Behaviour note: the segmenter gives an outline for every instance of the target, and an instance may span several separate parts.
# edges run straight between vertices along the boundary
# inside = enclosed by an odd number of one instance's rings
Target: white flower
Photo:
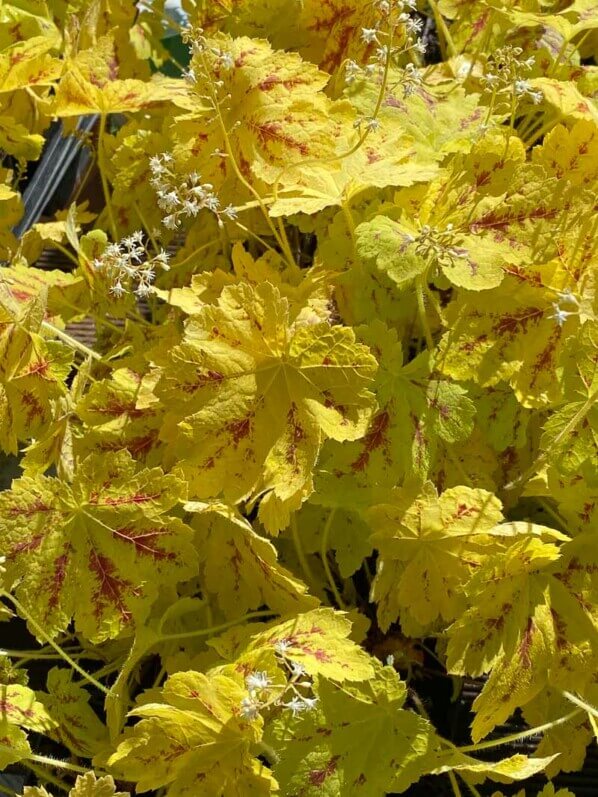
[[[182,72],[182,75],[185,80],[191,84],[195,84],[197,79],[195,71],[191,68]]]
[[[559,327],[562,327],[564,323],[569,317],[573,315],[577,315],[577,313],[568,311],[561,309],[559,305],[555,303],[553,305],[554,313],[549,316],[549,318],[555,320]]]
[[[379,44],[378,35],[378,30],[374,28],[362,28],[361,34],[361,38],[363,42],[367,44],[374,43]]]
[[[221,65],[226,71],[233,69],[235,63],[233,55],[229,52],[221,52],[219,59]]]
[[[186,199],[183,204],[183,209],[186,214],[195,217],[198,213],[200,208],[198,203],[194,200],[190,200]]]
[[[318,697],[308,698],[310,697],[304,697],[303,700],[305,707],[306,710],[310,710],[314,709],[318,701]]]
[[[159,264],[164,270],[169,270],[170,267],[168,262],[170,258],[170,254],[166,251],[162,249],[154,258],[155,262]]]
[[[423,23],[421,19],[409,17],[406,23],[406,28],[408,33],[413,34],[419,34],[423,27]]]
[[[246,685],[249,690],[259,690],[268,688],[272,682],[266,671],[259,671],[250,674],[246,678]]]
[[[260,704],[256,699],[250,696],[245,698],[241,701],[241,715],[246,719],[254,719],[259,716]]]
[[[125,290],[119,279],[111,288],[110,291],[116,298],[120,298],[125,292]]]
[[[378,48],[377,48],[375,52],[375,56],[378,61],[383,63],[386,62],[388,55],[388,46],[384,45]]]
[[[292,647],[291,643],[287,640],[278,640],[274,645],[275,652],[282,656],[286,655],[287,651]]]
[[[488,73],[481,78],[484,83],[485,83],[486,87],[493,88],[498,84],[499,80],[498,76],[493,73]]]
[[[381,125],[379,120],[374,118],[372,118],[367,121],[366,126],[366,127],[369,132],[374,132],[380,129]]]
[[[304,700],[296,696],[292,698],[292,700],[283,705],[290,710],[294,716],[306,710],[307,706],[305,704]]]
[[[570,289],[566,290],[558,293],[559,302],[571,303],[579,307],[579,301],[576,296],[572,293]]]
[[[515,93],[518,95],[522,95],[531,91],[531,86],[527,80],[516,80],[514,86]]]
[[[208,196],[205,201],[205,207],[212,211],[217,212],[219,209],[220,203],[218,198],[214,196]]]
[[[291,672],[293,677],[299,677],[307,672],[304,667],[301,663],[294,661],[290,662],[291,666]]]
[[[238,211],[233,205],[229,204],[226,208],[223,209],[222,214],[229,218],[229,219],[234,220],[238,218]]]
[[[167,215],[163,220],[163,225],[168,229],[175,230],[178,225],[178,221],[174,215]]]
[[[140,282],[136,288],[135,293],[138,297],[142,298],[148,295],[151,291],[151,286],[144,282]]]
[[[159,157],[160,156],[152,156],[149,161],[150,169],[153,175],[159,176],[165,173],[166,169]]]

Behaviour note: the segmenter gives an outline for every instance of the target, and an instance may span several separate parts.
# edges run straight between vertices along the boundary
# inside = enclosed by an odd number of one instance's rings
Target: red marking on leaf
[[[7,560],[9,561],[24,553],[28,553],[37,549],[45,537],[46,534],[40,533],[27,540],[17,543],[11,550],[6,553]]]
[[[299,76],[284,80],[278,75],[272,74],[260,82],[257,86],[260,91],[269,91],[277,86],[283,86],[290,90],[299,85],[307,85],[308,81]]]
[[[229,423],[225,428],[232,436],[235,446],[237,446],[241,440],[249,436],[252,428],[251,423],[251,415]]]
[[[540,219],[553,219],[562,209],[551,208],[553,209],[538,208],[518,216],[501,215],[499,211],[493,211],[470,224],[470,231],[475,234],[486,229],[501,230],[506,231],[510,225],[520,223],[527,220],[534,221]]]
[[[133,400],[129,401],[125,401],[115,397],[111,397],[105,404],[91,407],[93,411],[99,414],[117,417],[124,414],[128,415],[129,418],[134,419],[148,415],[152,416],[156,414],[154,410],[141,409],[137,409]]]
[[[478,512],[477,508],[465,505],[466,504],[459,504],[456,512],[453,517],[459,519],[465,517],[470,517],[477,514]]]
[[[259,124],[252,124],[250,125],[254,130],[258,138],[264,146],[273,141],[283,145],[287,148],[297,150],[300,154],[305,156],[309,154],[309,149],[306,143],[299,141],[284,133],[284,126],[278,122],[273,121]]]
[[[24,290],[11,287],[11,296],[16,299],[22,301],[29,301],[33,295],[33,292],[28,292]]]
[[[498,321],[493,327],[493,331],[500,335],[514,335],[521,331],[525,331],[529,323],[540,321],[544,314],[543,308],[525,308],[514,314],[501,316]]]
[[[47,613],[56,608],[59,602],[61,590],[62,590],[72,549],[72,545],[68,544],[64,547],[63,553],[54,559],[53,564],[52,571],[47,579],[49,587],[49,595],[48,600]]]
[[[125,602],[124,597],[127,593],[137,598],[141,593],[141,589],[133,586],[130,582],[116,575],[116,567],[110,559],[92,548],[89,555],[89,568],[98,580],[99,584],[94,594],[95,610],[95,618],[100,618],[106,606],[115,606],[124,624],[130,623],[132,616]]]
[[[329,663],[332,661],[332,657],[323,649],[315,649],[311,651],[311,652],[314,657],[317,661],[325,663]]]
[[[136,552],[141,555],[148,555],[157,560],[172,560],[176,559],[176,553],[172,551],[167,551],[157,546],[157,542],[161,537],[170,536],[170,532],[168,528],[164,526],[161,526],[149,529],[144,529],[141,533],[137,532],[135,527],[126,527],[114,530],[113,535],[122,540],[133,544]]]
[[[490,178],[491,172],[485,171],[486,172],[481,172],[477,175],[475,183],[478,188],[485,185],[489,182]],[[498,168],[498,164],[497,166],[496,168]]]
[[[51,511],[52,508],[43,502],[40,498],[36,498],[33,502],[25,507],[21,507],[13,506],[8,509],[8,514],[11,518],[20,517],[30,517],[39,512],[44,512]]]
[[[287,446],[286,458],[288,463],[296,466],[297,464],[296,455],[297,447],[306,436],[302,427],[296,419],[296,405],[293,403],[287,415],[287,422],[291,429],[291,435],[290,433],[291,443]]]
[[[161,492],[150,494],[138,492],[132,495],[111,497],[109,496],[102,501],[99,500],[99,494],[95,492],[91,492],[88,502],[100,506],[121,506],[133,504],[134,505],[139,505],[154,501],[160,498]]]
[[[35,712],[31,709],[24,709],[4,698],[0,698],[0,718],[4,718],[7,716],[18,714],[25,718],[32,718]]]
[[[386,434],[388,430],[390,422],[390,416],[386,410],[375,416],[372,421],[370,429],[363,439],[363,451],[355,461],[351,463],[351,467],[354,472],[359,471],[363,471],[369,462],[372,452],[384,446],[388,439]]]
[[[523,666],[528,670],[531,666],[532,662],[530,656],[530,650],[532,642],[535,625],[533,619],[529,618],[527,627],[523,634],[519,647],[519,656]]]
[[[209,370],[205,373],[199,374],[194,382],[180,385],[182,390],[187,393],[192,393],[201,388],[209,384],[218,383],[224,379],[224,375],[218,371]]]
[[[511,264],[504,264],[503,269],[506,274],[515,278],[522,282],[524,282],[539,287],[543,285],[542,277],[540,273],[536,271],[533,271],[526,267],[522,267]]]
[[[337,770],[337,763],[340,756],[337,755],[331,758],[324,768],[319,770],[311,770],[308,775],[309,783],[314,786],[321,786],[325,783],[326,779],[332,775]]]
[[[24,391],[21,397],[23,404],[28,408],[27,415],[29,423],[32,423],[36,417],[43,417],[44,413],[43,407],[37,398],[32,392]]]

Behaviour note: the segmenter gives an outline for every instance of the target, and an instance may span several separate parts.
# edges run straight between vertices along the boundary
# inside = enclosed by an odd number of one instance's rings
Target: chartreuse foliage
[[[177,22],[156,2],[16,0],[0,7],[0,449],[19,473],[0,494],[0,768],[29,774],[23,797],[124,797],[147,792],[162,797],[383,797],[420,788],[501,797],[500,784],[522,781],[518,797],[575,797],[557,778],[580,768],[598,729],[598,285],[596,192],[598,179],[597,10],[592,1],[438,0],[187,0]],[[16,238],[25,189],[53,119],[69,134],[90,113],[98,120],[87,141],[95,166],[84,192]],[[463,679],[481,679],[470,730],[450,739],[449,683],[456,701]],[[169,24],[189,50],[185,65],[172,58],[161,38]],[[527,754],[484,755],[487,749],[529,737]],[[70,325],[85,318],[95,326],[94,345],[80,342]],[[515,714],[527,724],[506,737],[500,727]],[[61,270],[41,268],[50,256]]]

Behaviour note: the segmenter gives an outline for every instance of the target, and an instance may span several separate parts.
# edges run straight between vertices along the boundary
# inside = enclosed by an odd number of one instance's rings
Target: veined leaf
[[[51,636],[65,629],[73,618],[77,629],[92,641],[101,641],[132,629],[133,622],[143,622],[159,589],[158,575],[162,583],[176,583],[194,572],[196,556],[191,540],[192,531],[168,512],[184,494],[184,484],[178,476],[165,474],[158,468],[137,472],[129,454],[93,455],[78,467],[72,485],[55,478],[41,477],[16,479],[11,489],[0,494],[0,545],[7,558],[6,584],[14,585],[15,595]]]
[[[79,775],[76,780],[74,787],[69,791],[68,797],[131,797],[129,792],[117,791],[112,776],[104,776],[97,779],[93,772],[89,772],[84,775]],[[31,787],[29,786],[24,788],[23,797],[53,797],[44,787]]]
[[[254,289],[242,284],[224,288],[216,305],[207,305],[187,322],[183,343],[173,349],[164,360],[156,392],[168,410],[163,435],[175,460],[184,459],[182,466],[192,483],[192,493],[201,497],[217,496],[222,491],[228,500],[254,499],[261,495],[260,517],[269,531],[275,533],[289,523],[289,512],[298,508],[311,490],[311,473],[323,439],[350,440],[363,435],[373,406],[373,398],[367,389],[375,372],[376,363],[366,347],[356,342],[352,329],[325,324],[301,325],[290,315],[289,304],[270,283],[264,283]]]
[[[29,756],[31,752],[27,737],[22,728],[45,733],[57,725],[43,705],[37,701],[35,693],[27,687],[17,684],[11,685],[0,685],[0,765],[2,769]]]
[[[36,436],[46,429],[53,417],[53,402],[67,394],[64,381],[69,373],[72,359],[72,351],[58,341],[46,341],[39,332],[45,311],[45,290],[41,291],[30,301],[20,306],[9,286],[0,283],[0,448],[9,453],[16,453],[18,441],[29,439]]]
[[[487,491],[465,487],[451,488],[438,496],[432,484],[427,482],[421,495],[414,496],[406,490],[394,492],[394,502],[376,506],[367,511],[366,517],[373,531],[372,540],[380,553],[376,577],[372,585],[371,599],[377,603],[378,620],[384,631],[398,618],[405,635],[425,636],[441,618],[446,623],[460,616],[465,607],[463,589],[474,571],[492,550],[491,532],[502,519],[501,503]]]
[[[178,673],[170,677],[160,692],[161,702],[148,703],[132,711],[131,716],[140,718],[135,726],[126,730],[115,752],[99,758],[121,777],[135,781],[139,793],[165,787],[170,797],[193,797],[202,792],[233,797],[268,795],[278,791],[271,772],[251,754],[251,745],[261,739],[262,719],[244,720],[240,714],[240,705],[246,691],[239,683],[226,675],[214,673],[208,675],[191,671]]]
[[[201,564],[200,582],[205,590],[212,595],[227,617],[239,617],[249,610],[266,605],[281,614],[294,614],[314,607],[319,601],[306,595],[307,587],[288,570],[277,562],[277,552],[271,542],[256,533],[249,522],[231,507],[218,502],[205,503],[189,502],[184,508],[195,513],[191,525],[195,531],[195,541]]]
[[[373,676],[374,670],[372,661],[365,651],[348,638],[351,630],[351,622],[341,614],[329,608],[313,610],[281,623],[277,623],[265,630],[251,637],[250,643],[242,646],[241,661],[264,651],[272,651],[282,645],[287,657],[302,664],[308,674],[313,676],[320,675],[328,679],[340,682],[349,681],[365,681]]]
[[[491,557],[476,573],[465,589],[470,606],[448,630],[447,669],[453,673],[477,675],[493,671],[473,706],[476,715],[472,727],[472,738],[477,741],[506,719],[519,706],[524,705],[538,694],[546,684],[566,686],[569,679],[575,678],[580,684],[589,677],[588,666],[598,641],[598,618],[595,610],[598,585],[595,547],[591,535],[581,535],[559,548],[554,542],[544,541],[532,525],[530,535],[516,541],[502,554]]]
[[[275,749],[281,749],[280,759],[273,770],[285,794],[299,794],[311,797],[318,795],[366,795],[376,797],[392,790],[394,776],[409,762],[415,760],[425,752],[430,729],[427,721],[402,708],[405,698],[405,686],[393,670],[378,666],[375,677],[365,684],[350,690],[342,689],[322,678],[318,678],[315,690],[319,698],[315,710],[294,721],[285,717],[275,722],[265,737]],[[418,772],[412,780],[420,778]]]

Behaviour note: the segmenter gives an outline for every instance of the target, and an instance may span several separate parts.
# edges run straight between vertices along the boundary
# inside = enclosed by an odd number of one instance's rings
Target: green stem
[[[100,126],[98,136],[98,166],[111,230],[114,242],[118,241],[118,233],[112,206],[110,191],[106,175],[104,144],[104,140],[106,133],[106,114],[102,114],[100,118]]]
[[[79,261],[68,249],[58,242],[52,241],[51,246],[61,252],[66,257],[78,268],[79,266]]]
[[[89,769],[60,760],[35,754],[28,755],[28,760],[41,764],[67,770],[79,774],[86,774],[89,770]]]
[[[42,626],[37,622],[14,596],[4,590],[0,590],[0,596],[5,598],[12,603],[17,611],[28,623],[36,632],[38,636],[44,639],[59,655],[69,666],[77,672],[86,680],[106,695],[110,691],[102,684],[89,674],[51,638]]]
[[[416,295],[417,301],[418,313],[425,338],[427,347],[429,351],[433,351],[434,345],[427,317],[424,298],[424,288],[423,279],[421,276],[416,279],[415,284]]]
[[[41,321],[41,327],[63,341],[70,347],[100,362],[104,362],[102,356],[61,329],[46,321]]]
[[[39,781],[43,783],[50,783],[54,786],[61,789],[65,792],[69,792],[70,786],[41,767],[37,766],[30,760],[26,760],[21,762],[36,775]]]
[[[452,770],[447,773],[454,793],[455,797],[463,797],[456,777]]]
[[[474,797],[481,797],[481,795],[479,791],[470,783],[463,778],[461,779],[463,779],[466,786],[470,792],[473,796]]]
[[[446,60],[447,49],[450,57],[455,57],[458,53],[447,25],[442,15],[439,10],[435,0],[428,0],[430,6],[432,10],[437,30],[441,32],[443,36],[439,36],[439,42],[443,61]]]
[[[294,514],[291,519],[291,527],[293,542],[298,559],[307,581],[311,582],[315,581],[313,573],[310,567],[302,547],[296,519]]]
[[[598,710],[591,705],[587,703],[582,699],[571,693],[563,689],[562,693],[564,697],[572,703],[585,711],[598,719]]]
[[[259,611],[250,612],[239,618],[225,622],[219,625],[188,632],[160,635],[158,643],[167,641],[205,636],[212,636],[249,620],[267,617],[273,617],[277,614],[271,610],[257,610]]]
[[[581,713],[581,709],[577,709],[557,719],[532,728],[496,739],[456,748],[461,753],[477,752],[485,749],[489,749],[533,736],[551,729],[567,722],[574,717]]]
[[[323,530],[320,554],[328,582],[338,607],[342,610],[346,608],[335,582],[328,560],[328,542],[333,520],[336,513],[336,507],[330,511]]]
[[[160,248],[157,243],[150,227],[147,223],[145,219],[137,202],[134,200],[133,205],[134,209],[140,221],[142,226],[145,230],[149,238],[153,248],[156,253],[160,252]]]
[[[551,447],[540,454],[521,476],[504,486],[504,491],[510,491],[525,484],[531,478],[547,463],[554,451],[561,441],[574,431],[583,420],[598,400],[598,388],[588,398],[582,406],[560,432],[556,436],[552,442]]]

